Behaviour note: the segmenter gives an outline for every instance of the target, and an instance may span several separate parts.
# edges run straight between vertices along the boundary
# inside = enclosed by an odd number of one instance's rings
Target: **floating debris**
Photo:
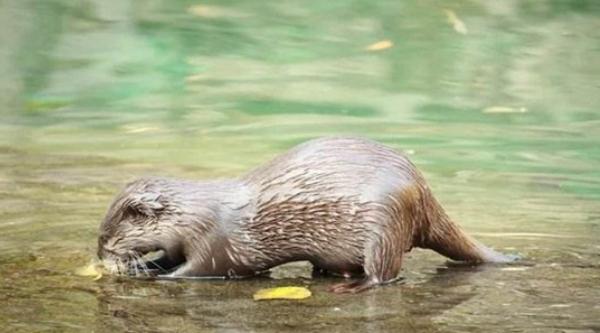
[[[504,267],[506,268],[502,268],[501,271],[524,271],[530,268],[528,267]]]
[[[527,108],[523,107],[519,107],[499,106],[489,106],[491,107],[487,107],[482,110],[483,113],[524,113],[528,111]]]
[[[242,18],[248,16],[247,14],[235,10],[220,6],[212,5],[193,5],[188,8],[187,12],[197,17],[217,19],[218,18]]]
[[[367,51],[379,51],[391,48],[393,46],[393,42],[390,40],[381,40],[383,41],[379,41],[368,46],[366,48]]]
[[[99,280],[103,275],[103,266],[100,264],[93,262],[83,267],[78,268],[75,272],[76,275],[84,277],[93,277],[93,281]]]
[[[447,9],[443,11],[445,11],[448,21],[452,26],[455,31],[461,34],[467,34],[468,30],[465,24],[464,23],[457,15],[454,11]]]
[[[70,102],[66,100],[50,99],[38,99],[36,100],[30,100],[25,103],[25,110],[30,112],[53,111],[63,109],[69,106]]]
[[[125,132],[131,134],[143,133],[150,132],[157,132],[161,130],[162,129],[156,126],[136,125],[126,125],[122,127]]]
[[[281,299],[304,299],[310,297],[312,294],[310,290],[304,287],[286,286],[287,287],[282,287],[262,289],[259,290],[254,294],[253,299],[256,301],[260,300]]]

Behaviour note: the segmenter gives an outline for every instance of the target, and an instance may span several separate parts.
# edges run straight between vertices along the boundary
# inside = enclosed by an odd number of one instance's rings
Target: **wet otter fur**
[[[101,225],[98,246],[99,258],[113,263],[119,273],[139,275],[141,271],[154,272],[167,277],[244,277],[258,274],[283,263],[302,260],[310,261],[316,270],[360,279],[335,285],[330,289],[335,292],[357,292],[398,278],[404,255],[414,247],[431,249],[454,260],[473,263],[504,262],[513,260],[488,248],[466,235],[457,224],[453,223],[433,196],[422,175],[405,155],[376,142],[361,138],[341,137],[316,139],[300,145],[238,179],[199,182],[158,178],[141,179],[127,185],[111,205]],[[162,258],[149,260],[142,258],[150,251],[160,251]]]

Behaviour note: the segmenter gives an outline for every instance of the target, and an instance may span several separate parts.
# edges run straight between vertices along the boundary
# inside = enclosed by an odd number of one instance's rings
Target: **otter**
[[[337,293],[357,292],[393,281],[399,276],[404,255],[414,247],[431,249],[453,260],[477,264],[491,262],[506,262],[514,260],[483,245],[470,237],[450,219],[430,190],[423,176],[404,154],[371,140],[351,137],[318,138],[304,143],[240,178],[214,181],[193,181],[158,178],[143,178],[128,184],[111,205],[101,225],[98,243],[98,258],[112,264],[113,270],[120,274],[140,275],[146,273],[168,278],[199,277],[237,278],[260,274],[278,265],[294,261],[309,261],[317,272],[324,272],[356,279],[333,285],[330,290]],[[158,258],[146,258],[151,251]]]

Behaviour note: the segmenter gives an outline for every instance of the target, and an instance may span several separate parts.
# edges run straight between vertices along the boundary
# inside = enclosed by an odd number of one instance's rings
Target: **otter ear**
[[[145,192],[143,193],[135,193],[129,196],[129,198],[125,201],[123,205],[124,210],[124,216],[129,215],[138,216],[140,215],[148,217],[156,217],[164,210],[165,206],[162,200],[162,196],[159,193]]]

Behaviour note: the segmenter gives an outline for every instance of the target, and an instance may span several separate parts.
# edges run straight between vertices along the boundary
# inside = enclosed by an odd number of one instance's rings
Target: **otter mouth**
[[[157,244],[153,245],[146,244],[128,248],[116,250],[104,247],[102,243],[98,250],[98,256],[107,272],[117,275],[121,275],[137,277],[154,277],[168,275],[187,262],[185,256],[180,246],[165,248]]]
[[[147,248],[145,249],[134,249],[128,266],[128,275],[139,276],[153,276],[169,274],[185,263],[185,259],[182,254],[168,252],[164,249],[160,248]]]

